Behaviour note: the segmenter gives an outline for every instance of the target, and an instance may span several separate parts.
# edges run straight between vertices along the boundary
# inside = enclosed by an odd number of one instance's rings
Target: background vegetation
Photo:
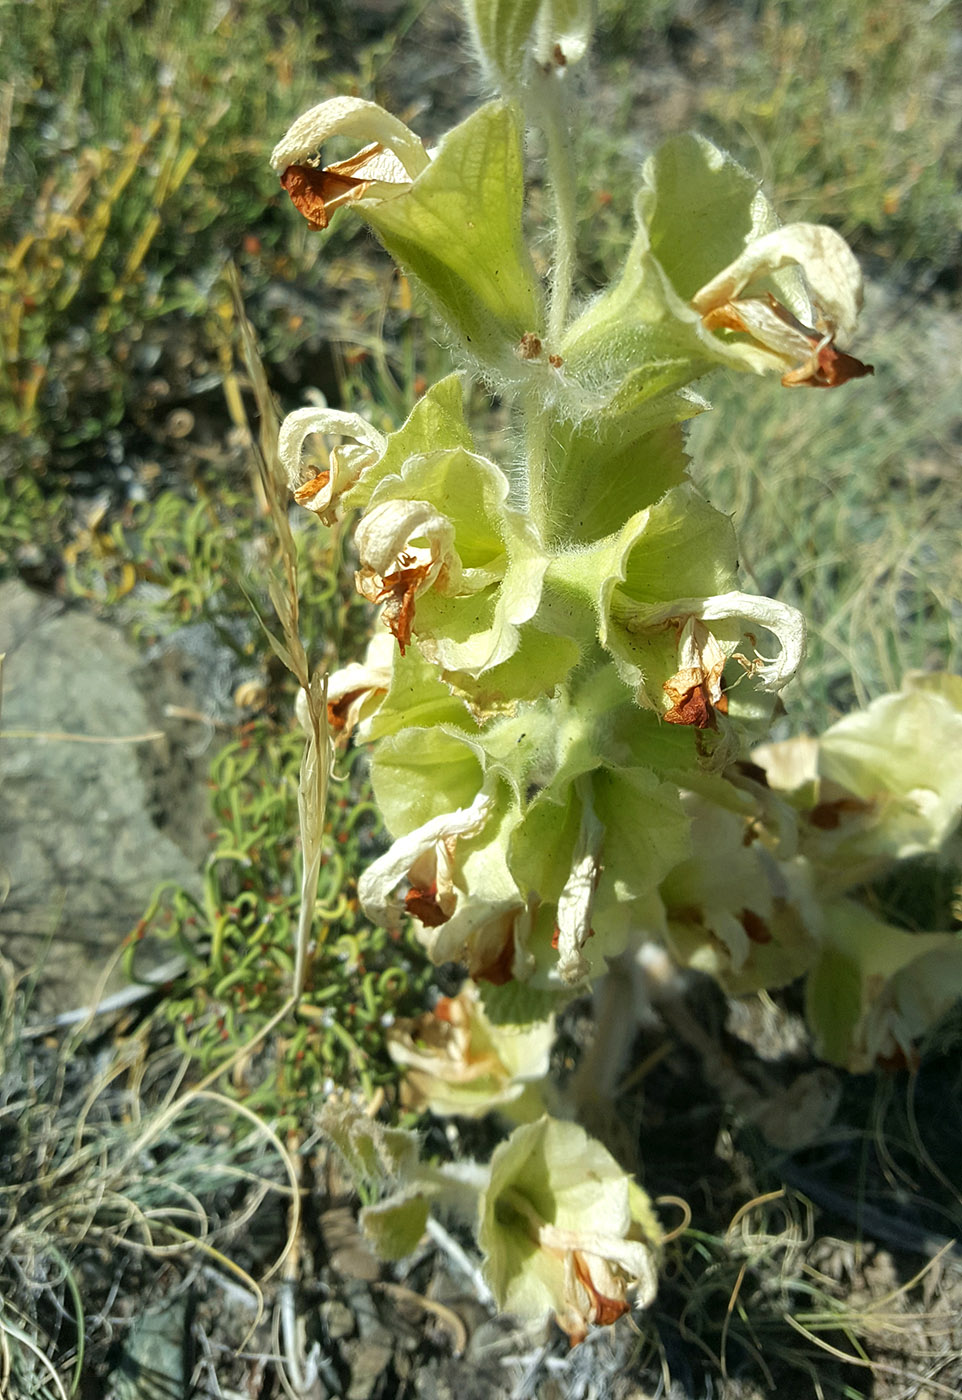
[[[361,927],[351,882],[377,835],[361,770],[351,773],[330,814],[332,852],[323,887],[330,936],[313,975],[314,1027],[284,1024],[253,1061],[236,1055],[282,1005],[294,880],[297,746],[291,735],[292,693],[256,619],[271,612],[260,567],[269,531],[245,444],[250,386],[235,365],[236,321],[224,272],[235,262],[279,407],[296,408],[313,389],[392,428],[446,361],[410,292],[346,220],[313,235],[281,199],[265,156],[292,116],[342,90],[381,100],[431,140],[480,95],[454,5],[391,0],[343,6],[332,1],[0,0],[0,572],[79,600],[157,639],[204,621],[263,683],[254,722],[217,755],[211,777],[216,821],[203,906],[167,890],[147,920],[182,953],[186,970],[149,1022],[150,1072],[125,1068],[127,1092],[151,1105],[136,1174],[111,1071],[87,1094],[67,1069],[80,1044],[24,1055],[21,1002],[7,989],[0,1047],[3,1112],[18,1127],[0,1152],[0,1373],[15,1395],[77,1393],[82,1374],[109,1370],[107,1345],[84,1360],[83,1343],[110,1314],[110,1281],[96,1280],[91,1251],[132,1237],[154,1210],[164,1226],[149,1242],[164,1249],[188,1236],[217,1251],[205,1221],[235,1219],[285,1179],[266,1163],[276,1145],[242,1116],[253,1104],[289,1133],[288,1174],[311,1148],[311,1099],[334,1084],[371,1095],[397,1092],[381,1034],[386,1016],[416,1007],[426,975],[415,953]],[[799,605],[812,623],[811,657],[788,701],[787,729],[815,728],[897,683],[910,666],[958,668],[962,643],[962,413],[957,386],[962,359],[962,15],[957,4],[920,0],[761,0],[753,5],[603,0],[580,178],[585,296],[619,263],[640,161],[660,133],[695,125],[757,170],[784,218],[832,221],[856,246],[871,279],[860,355],[875,362],[876,378],[838,396],[793,392],[745,378],[707,386],[718,407],[692,428],[694,468],[714,503],[734,513],[752,586]],[[807,1267],[814,1331],[861,1339],[869,1324],[801,1258],[803,1221],[760,1222],[753,1245],[695,1231],[668,1293],[723,1373],[733,1337],[748,1358]],[[305,641],[312,656],[348,661],[362,649],[368,624],[334,542],[309,529],[299,536]],[[195,1077],[228,1065],[221,1156],[201,1157],[198,1100],[170,1116],[183,1073],[168,1046],[190,1052]],[[812,1342],[781,1330],[776,1340],[805,1375],[825,1367]],[[841,1368],[831,1393],[857,1395],[864,1378]],[[60,1136],[71,1145],[37,1166],[39,1146]],[[143,1174],[148,1159],[163,1179],[148,1191]],[[895,1176],[910,1170],[894,1146]]]

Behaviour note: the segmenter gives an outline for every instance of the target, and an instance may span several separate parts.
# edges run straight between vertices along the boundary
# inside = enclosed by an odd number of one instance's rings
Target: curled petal
[[[397,158],[374,143],[347,160],[324,167],[297,164],[289,166],[282,173],[280,181],[294,205],[314,230],[326,229],[333,214],[344,205],[358,203],[363,200],[381,202],[411,188],[406,173]]]
[[[367,868],[361,877],[358,888],[359,898],[371,919],[388,925],[395,924],[404,904],[395,893],[405,880],[421,890],[434,888],[432,898],[441,913],[449,919],[457,903],[457,894],[453,880],[454,863],[457,841],[460,837],[477,835],[483,827],[494,807],[494,799],[482,791],[469,806],[437,817],[395,841],[388,851]]]
[[[325,407],[308,407],[291,412],[281,424],[278,440],[278,454],[287,477],[288,485],[297,503],[316,513],[328,524],[337,517],[337,503],[341,495],[357,481],[366,467],[376,461],[386,449],[386,438],[358,414],[343,412]],[[305,443],[314,434],[354,439],[330,450],[328,467],[317,471],[305,458]]]
[[[432,565],[437,565],[434,576],[443,567],[450,571],[460,568],[453,548],[454,530],[452,522],[429,502],[421,500],[389,500],[371,509],[362,519],[356,531],[356,544],[363,568],[383,577],[395,567],[400,556],[409,551],[429,550]]]
[[[703,316],[718,307],[743,299],[746,292],[770,274],[794,263],[801,267],[815,303],[822,315],[825,328],[846,338],[854,332],[863,296],[862,274],[857,261],[843,238],[828,226],[798,223],[775,230],[750,242],[736,259],[701,288],[692,299],[693,306]]]
[[[740,255],[695,294],[691,303],[707,330],[730,330],[746,334],[762,352],[770,352],[785,370],[781,382],[786,386],[833,387],[874,372],[872,367],[835,348],[834,336],[846,339],[854,332],[864,290],[860,268],[845,240],[824,225],[797,224],[769,232],[749,242]],[[807,320],[801,321],[761,284],[773,274],[797,264],[812,296],[810,304],[804,294],[797,309]]]
[[[706,313],[703,319],[707,330],[724,329],[742,332],[790,366],[782,376],[784,387],[834,387],[874,373],[874,367],[838,350],[833,343],[829,333],[819,333],[800,322],[769,294],[764,298],[750,298],[725,304]]]
[[[759,680],[762,689],[773,692],[779,690],[792,678],[801,662],[805,644],[805,624],[802,614],[788,605],[769,598],[732,591],[721,595],[680,599],[635,614],[628,624],[629,631],[636,633],[654,631],[673,624],[683,624],[681,637],[688,640],[687,660],[700,656],[695,666],[709,687],[717,683],[717,659],[705,640],[701,629],[687,628],[691,619],[699,619],[703,622],[738,622],[739,632],[754,641],[750,628],[761,627],[775,635],[781,644],[778,655],[770,659],[757,655],[750,659],[739,657],[748,672]],[[721,641],[727,658],[735,654],[738,638],[730,628],[707,628],[711,641]],[[727,633],[728,641],[721,640]]]
[[[325,141],[336,135],[354,137],[366,143],[368,148],[352,159],[359,162],[362,155],[369,164],[376,155],[371,145],[393,154],[409,181],[413,181],[430,163],[420,139],[401,121],[376,103],[357,98],[341,96],[325,101],[306,112],[294,122],[272,153],[271,165],[279,173],[316,155]],[[374,179],[383,179],[389,167],[369,165],[368,176]],[[349,161],[339,163],[347,178],[359,176],[358,168],[347,169]]]
[[[402,837],[363,874],[358,888],[361,901],[372,920],[396,927],[402,912],[414,915],[420,923],[417,935],[435,964],[453,961],[465,963],[472,978],[500,985],[522,972],[530,912],[507,868],[504,855],[506,814],[495,799],[482,790],[468,807],[437,816]],[[407,883],[408,893],[402,896],[398,888]]]
[[[416,596],[434,585],[442,593],[454,593],[461,575],[461,564],[454,547],[454,525],[425,500],[389,500],[371,509],[359,523],[355,538],[361,564],[356,576],[357,590],[372,603],[384,603],[384,623],[398,640],[402,654],[411,639]]]

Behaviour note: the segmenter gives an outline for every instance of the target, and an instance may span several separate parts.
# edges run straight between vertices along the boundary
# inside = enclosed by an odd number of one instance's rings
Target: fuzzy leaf
[[[473,445],[470,431],[464,419],[462,386],[459,375],[451,374],[430,387],[418,401],[401,427],[387,437],[381,456],[342,498],[346,507],[363,507],[367,505],[376,486],[386,476],[400,473],[406,460],[410,457],[441,449],[462,448],[471,452]]]
[[[945,933],[911,933],[888,925],[863,906],[851,901],[838,901],[824,907],[823,953],[806,986],[806,1012],[820,1055],[858,1074],[870,1070],[880,1060],[911,1061],[913,1042],[929,1031],[962,996],[962,936]]]
[[[390,1261],[399,1260],[414,1252],[423,1236],[429,1212],[429,1201],[422,1189],[413,1185],[362,1209],[359,1216],[359,1223],[364,1234],[371,1243],[380,1258]]]
[[[370,596],[365,577],[370,573],[375,597],[382,597],[388,581],[388,565],[395,569],[390,578],[418,575],[413,597],[395,609],[406,621],[406,630],[394,629],[403,645],[411,632],[426,657],[443,669],[477,676],[509,659],[518,647],[518,628],[536,613],[548,559],[527,516],[506,506],[509,484],[501,470],[484,458],[458,447],[407,458],[400,473],[382,479],[357,530],[362,566],[358,585]],[[370,545],[383,539],[391,544],[376,554]]]
[[[378,743],[371,762],[371,780],[377,802],[391,835],[400,836],[447,812],[470,805],[480,787],[482,772],[477,758],[462,736],[435,726],[430,728],[410,727],[385,737]]]
[[[682,430],[678,424],[704,410],[708,404],[694,396],[662,391],[650,377],[630,375],[617,393],[595,413],[576,425],[568,421],[555,423],[549,436],[549,454],[553,472],[552,515],[554,534],[565,543],[590,544],[620,529],[627,517],[655,503],[663,494],[687,480],[688,463]]]
[[[378,205],[365,205],[359,209],[399,264],[417,278],[469,354],[486,364],[516,378],[520,367],[514,350],[526,333],[541,333],[542,314],[540,293],[522,237],[523,180],[520,126],[513,110],[497,102],[481,108],[445,137],[433,161],[405,195]]]
[[[718,270],[738,257],[748,242],[778,227],[776,218],[755,177],[705,138],[688,133],[668,139],[647,162],[644,171],[645,185],[639,197],[638,213],[648,229],[650,248],[679,297],[687,302]]]

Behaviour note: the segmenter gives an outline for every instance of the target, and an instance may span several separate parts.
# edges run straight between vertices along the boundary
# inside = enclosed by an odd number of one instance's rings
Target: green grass
[[[16,458],[42,470],[72,464],[79,446],[96,441],[134,414],[146,380],[166,371],[172,341],[189,351],[195,378],[216,355],[219,338],[211,291],[230,256],[239,259],[251,301],[273,285],[299,284],[301,295],[311,287],[318,249],[287,215],[266,157],[279,131],[305,107],[351,85],[366,56],[370,75],[389,48],[390,34],[366,48],[343,33],[336,6],[299,4],[282,10],[264,0],[244,5],[145,3],[15,4],[5,0],[0,58],[0,143],[7,160],[0,192],[0,336],[0,428],[24,439]],[[278,308],[263,313],[265,340],[275,359],[295,354],[317,330],[313,317]],[[323,241],[337,247],[344,236],[336,231]],[[410,22],[403,9],[394,24]]]
[[[771,0],[731,13],[717,26],[709,9],[665,0],[637,7],[610,0],[600,6],[602,73],[620,87],[623,121],[599,124],[590,140],[612,147],[632,128],[635,114],[649,126],[660,118],[645,105],[644,67],[654,65],[669,107],[664,114],[670,125],[695,125],[758,174],[785,220],[830,221],[860,248],[895,262],[923,264],[933,276],[957,266],[962,248],[962,86],[958,77],[959,5],[910,0],[894,5],[864,0]],[[602,161],[600,166],[616,205],[628,206]]]
[[[139,940],[148,934],[167,942],[185,958],[186,970],[166,991],[157,1018],[171,1027],[175,1045],[205,1076],[258,1040],[289,1002],[300,897],[296,848],[298,771],[304,744],[299,732],[263,721],[250,724],[240,738],[222,748],[211,765],[212,842],[200,901],[175,887],[162,889],[131,937],[125,964],[134,973]],[[414,942],[371,926],[358,907],[356,877],[383,836],[379,815],[370,797],[360,749],[339,763],[340,779],[329,804],[324,857],[312,923],[313,945],[308,958],[301,1003],[273,1026],[273,1033],[235,1076],[229,1091],[272,1123],[297,1131],[334,1087],[371,1098],[378,1087],[394,1087],[398,1077],[385,1046],[385,1032],[397,1016],[415,1016],[423,1007],[432,970]]]
[[[779,0],[762,6],[750,46],[722,51],[723,78],[709,93],[706,105],[723,142],[761,173],[786,219],[813,218],[832,222],[860,246],[898,262],[925,262],[938,269],[957,263],[962,245],[962,145],[962,95],[957,72],[958,6],[911,0],[898,4],[878,4],[868,0]]]
[[[11,1400],[73,1396],[95,1369],[101,1374],[109,1336],[129,1327],[129,1297],[146,1261],[152,1271],[162,1258],[225,1266],[224,1249],[235,1245],[238,1212],[253,1218],[262,1207],[289,1196],[294,1167],[275,1133],[243,1110],[198,1086],[183,1088],[181,1055],[132,1035],[115,1056],[102,1057],[69,1036],[56,1050],[24,1035],[25,1001],[3,966],[0,984],[0,1104],[5,1122],[0,1137],[0,1387]],[[258,1301],[258,1285],[235,1263],[233,1271]],[[284,1245],[283,1229],[274,1239],[277,1254]],[[102,1267],[106,1256],[114,1260],[113,1270]]]

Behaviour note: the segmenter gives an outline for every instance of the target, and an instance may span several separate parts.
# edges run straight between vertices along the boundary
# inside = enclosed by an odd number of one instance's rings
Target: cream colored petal
[[[454,549],[454,525],[428,501],[390,500],[376,506],[364,515],[356,530],[355,541],[362,566],[382,577],[396,567],[399,556],[409,549],[430,550],[431,563],[446,566],[449,572],[460,573],[460,565]]]
[[[482,791],[469,807],[443,814],[395,841],[388,851],[365,870],[359,881],[358,892],[362,905],[372,920],[387,923],[395,922],[403,903],[394,896],[399,884],[406,880],[410,871],[421,856],[445,846],[452,838],[478,834],[494,807],[494,799]]]
[[[681,634],[679,648],[679,670],[689,670],[697,674],[698,682],[707,685],[711,702],[717,705],[722,693],[722,676],[728,657],[726,650],[720,645],[702,619],[692,617],[686,622]]]
[[[726,303],[739,325],[731,325],[731,329],[742,329],[761,345],[780,357],[789,365],[797,365],[805,362],[813,353],[813,339],[781,317],[768,301],[758,298],[746,298],[738,301],[733,305]]]
[[[702,314],[739,298],[756,283],[788,265],[800,265],[814,299],[821,311],[828,327],[845,337],[854,331],[862,303],[863,283],[859,264],[843,238],[828,226],[805,223],[798,223],[775,230],[749,243],[739,256],[698,291],[692,300],[693,306]]]
[[[581,825],[571,870],[558,901],[557,912],[558,946],[558,973],[564,982],[570,985],[582,980],[588,975],[590,968],[581,951],[591,932],[591,918],[595,892],[601,872],[601,852],[604,836],[604,828],[586,800],[582,808]]]
[[[354,179],[368,181],[373,184],[391,186],[410,183],[410,176],[398,156],[377,142],[359,152],[349,162],[338,162],[327,168],[349,174]]]
[[[765,771],[769,787],[785,793],[792,793],[806,786],[817,784],[818,777],[819,740],[813,736],[800,735],[787,740],[767,743],[756,747],[751,754],[752,761],[762,767]]]
[[[272,153],[271,166],[280,173],[290,165],[298,164],[315,155],[326,140],[335,135],[352,136],[365,144],[376,143],[395,154],[410,179],[416,178],[429,164],[429,158],[419,138],[402,122],[377,104],[363,99],[341,96],[322,103],[300,116],[292,125]],[[384,179],[383,175],[369,177]]]
[[[627,625],[629,630],[636,633],[660,629],[670,622],[698,618],[705,622],[730,620],[743,622],[746,634],[754,627],[760,627],[776,636],[780,644],[779,654],[770,660],[756,655],[750,667],[753,675],[759,678],[763,689],[775,692],[792,678],[801,662],[805,646],[805,619],[799,611],[774,599],[733,591],[720,595],[684,598],[635,614]]]
[[[538,1231],[538,1242],[542,1247],[558,1253],[576,1251],[586,1256],[593,1282],[597,1281],[594,1264],[613,1265],[623,1272],[621,1287],[623,1295],[625,1285],[635,1283],[648,1284],[654,1280],[653,1251],[649,1244],[615,1235],[586,1230],[565,1229],[549,1224],[543,1224]],[[611,1270],[601,1268],[599,1280],[610,1286]]]
[[[358,414],[313,406],[297,410],[287,415],[281,425],[278,437],[278,454],[292,494],[299,495],[310,482],[312,471],[303,461],[305,442],[313,434],[353,440],[353,444],[334,449],[330,454],[330,469],[327,481],[309,498],[300,497],[300,504],[321,515],[330,511],[334,501],[358,479],[366,465],[377,460],[385,450],[386,438]]]

